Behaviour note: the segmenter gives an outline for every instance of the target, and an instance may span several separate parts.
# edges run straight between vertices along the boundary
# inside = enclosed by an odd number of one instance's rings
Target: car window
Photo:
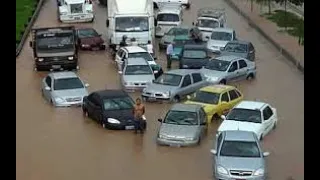
[[[50,76],[47,76],[45,80],[45,81],[48,87],[49,85],[50,89],[51,87],[52,80]]]
[[[95,105],[96,107],[98,104],[98,102],[97,102],[95,94],[93,94],[95,93],[91,94],[87,97],[88,101]]]
[[[241,97],[243,95],[239,92],[241,91],[238,91],[236,88],[235,91],[237,93],[238,97]]]
[[[231,101],[238,98],[239,97],[237,93],[236,94],[235,90],[231,90],[230,92],[229,90],[230,100]]]
[[[192,75],[193,81],[194,83],[202,81],[202,77],[200,73],[193,73]]]
[[[229,97],[227,92],[223,93],[225,94],[222,94],[221,98],[221,102],[229,102]]]
[[[268,106],[263,110],[263,114],[264,120],[266,120],[270,119],[270,118],[273,114],[273,113],[272,109]]]
[[[217,141],[217,149],[215,150],[219,151],[220,149],[222,138],[222,134],[221,132],[218,136]]]
[[[186,75],[184,78],[183,82],[182,87],[185,87],[191,84],[191,79],[190,75]]]
[[[234,62],[231,64],[228,72],[233,72],[237,70],[238,69],[238,65],[236,60],[235,62]]]
[[[247,67],[247,62],[246,64],[245,60],[239,60],[239,69]]]
[[[204,108],[201,108],[199,114],[201,124],[202,123],[206,121],[206,115],[203,109]]]

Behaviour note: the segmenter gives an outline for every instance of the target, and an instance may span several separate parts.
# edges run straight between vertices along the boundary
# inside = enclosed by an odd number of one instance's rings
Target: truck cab
[[[154,37],[155,27],[156,22],[154,19],[154,15],[153,4],[152,0],[137,0],[133,1],[121,0],[108,0],[108,6],[107,4],[108,11],[108,15],[106,25],[108,29],[107,36],[109,43],[110,48],[117,50],[121,41],[123,36],[127,36],[128,44],[130,44],[130,40],[134,38],[139,45],[147,45],[148,41],[152,41]]]
[[[78,52],[77,39],[76,32],[74,26],[68,26],[66,27],[60,27],[40,28],[32,29],[32,39],[29,44],[33,51],[34,60],[35,64],[34,63],[35,70],[51,70],[49,71],[58,70],[68,70],[79,69],[78,62]]]
[[[93,22],[94,18],[94,14],[93,9],[92,0],[57,0],[58,10],[58,18],[60,22],[67,23],[86,22]]]
[[[197,20],[195,24],[200,30],[202,33],[202,39],[203,41],[207,41],[209,38],[211,34],[213,29],[221,27],[221,28],[226,27],[226,20],[225,9],[211,8],[202,8],[198,10],[197,15]]]
[[[160,37],[164,36],[164,34],[168,32],[172,27],[179,26],[182,24],[182,20],[183,12],[181,6],[181,4],[175,3],[177,4],[167,3],[161,3],[159,7],[159,10],[156,16],[157,25],[156,30],[156,37]]]

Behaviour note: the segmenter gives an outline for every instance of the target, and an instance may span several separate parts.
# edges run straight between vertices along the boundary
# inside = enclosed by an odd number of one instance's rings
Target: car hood
[[[86,88],[79,88],[79,89],[63,90],[55,90],[53,91],[53,95],[56,99],[56,97],[63,98],[81,97],[87,96],[88,94],[88,92]]]
[[[169,43],[173,42],[174,38],[174,36],[170,35],[164,35],[161,40],[164,44],[165,41],[165,43]]]
[[[173,55],[180,55],[181,52],[183,48],[181,47],[174,47],[173,50]]]
[[[132,112],[133,109],[122,109],[124,110],[120,110],[104,111],[103,113],[105,118],[113,118],[119,120],[121,122],[133,121],[134,119]]]
[[[154,79],[154,75],[152,74],[148,75],[124,75],[122,76],[123,80],[123,81],[128,82],[136,82],[147,83],[151,83]]]
[[[257,134],[260,128],[261,128],[261,124],[257,123],[245,122],[236,121],[232,120],[224,120],[218,129],[218,131],[235,130],[241,130],[253,132]]]
[[[217,165],[220,165],[225,168],[229,170],[240,170],[255,171],[259,169],[260,168],[264,167],[264,159],[260,157],[256,158],[235,157],[233,157],[219,156],[217,159]]]
[[[226,72],[212,70],[203,68],[200,70],[205,76],[212,77],[216,77],[221,78],[225,76],[226,74]]]
[[[209,59],[209,58],[198,59],[190,58],[186,58],[182,57],[181,60],[182,65],[186,65],[190,68],[193,68],[200,69],[208,63]]]
[[[222,51],[221,54],[221,56],[226,56],[231,55],[240,57],[245,58],[247,58],[247,53],[240,53],[234,52]]]
[[[91,37],[89,38],[80,38],[81,45],[82,44],[93,45],[97,44],[102,43],[104,42],[101,37]]]
[[[146,93],[147,92],[155,93],[159,92],[160,93],[166,92],[170,92],[174,90],[180,88],[177,86],[173,86],[158,84],[153,83],[149,85],[145,88]]]
[[[169,137],[176,138],[183,138],[187,137],[188,138],[192,138],[196,136],[199,130],[199,126],[195,125],[194,126],[184,125],[179,125],[162,123],[160,127],[159,134]]]
[[[208,40],[207,45],[208,47],[215,46],[221,47],[225,47],[225,45],[230,41],[226,41],[212,40]]]
[[[194,101],[190,100],[188,100],[184,103],[187,104],[192,104],[201,105],[204,109],[207,114],[211,112],[212,110],[217,108],[217,105],[210,104],[199,102]]]

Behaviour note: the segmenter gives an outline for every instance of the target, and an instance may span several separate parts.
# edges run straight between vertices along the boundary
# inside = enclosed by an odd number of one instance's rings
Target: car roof
[[[181,9],[177,8],[173,8],[169,7],[171,8],[162,9],[159,11],[157,15],[162,14],[175,14],[179,15],[181,11]]]
[[[106,90],[101,90],[93,92],[93,93],[97,94],[100,98],[105,99],[110,98],[125,97],[130,96],[127,93],[122,90],[112,89],[108,89]]]
[[[127,53],[136,53],[143,52],[147,52],[145,49],[139,46],[127,46],[123,48],[127,51],[129,52]]]
[[[128,58],[127,63],[127,65],[148,65],[148,61],[147,63],[146,59],[139,57],[135,57],[137,58]]]
[[[201,73],[198,71],[197,71],[190,69],[172,69],[174,70],[170,70],[164,73],[167,74],[173,74],[180,75],[185,76],[183,75],[189,74],[193,72]]]
[[[232,41],[227,42],[229,43],[233,43],[244,44],[248,45],[250,42],[248,41],[238,40],[234,40]]]
[[[61,72],[57,72],[49,73],[49,74],[53,79],[57,79],[72,78],[79,78],[76,73],[69,71],[65,71]]]
[[[256,142],[255,135],[254,133],[249,131],[233,130],[226,130],[228,131],[223,131],[223,132],[225,135],[224,140],[227,141],[241,141],[252,142]]]
[[[212,60],[217,59],[217,60],[228,61],[230,62],[235,60],[244,59],[242,58],[237,56],[231,55],[222,55],[224,56],[220,56],[213,58],[212,59]]]
[[[256,110],[261,110],[265,105],[266,107],[267,103],[255,101],[243,101],[241,102],[234,107],[235,108],[243,109]]]
[[[201,88],[200,91],[210,92],[219,93],[219,94],[233,89],[237,89],[233,86],[227,85],[218,84],[216,85],[211,85]]]
[[[202,107],[201,105],[193,104],[188,104],[176,103],[178,104],[174,104],[171,108],[170,110],[175,111],[183,111],[194,112],[198,112],[201,107]]]
[[[233,33],[234,30],[230,28],[215,28],[211,31],[216,32],[224,32]]]

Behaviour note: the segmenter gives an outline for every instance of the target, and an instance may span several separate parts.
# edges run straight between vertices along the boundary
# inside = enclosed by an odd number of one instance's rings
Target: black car
[[[188,44],[184,45],[184,46],[181,53],[179,64],[179,68],[182,69],[200,69],[204,66],[206,65],[210,58],[209,53],[207,49],[205,44],[199,43],[201,44],[195,43],[197,44]]]
[[[118,130],[127,130],[134,129],[134,119],[133,114],[134,102],[130,96],[126,92],[119,90],[102,90],[100,91],[93,92],[89,95],[83,98],[83,102],[82,109],[84,115],[91,118],[101,124],[104,128]],[[144,128],[146,128],[146,123],[144,123]]]

